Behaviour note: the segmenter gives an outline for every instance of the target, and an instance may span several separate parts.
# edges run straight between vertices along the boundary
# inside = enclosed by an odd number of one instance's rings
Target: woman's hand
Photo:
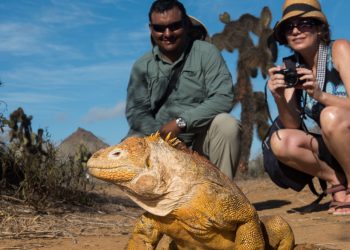
[[[320,100],[324,92],[321,90],[316,78],[316,77],[312,70],[305,68],[298,68],[296,69],[300,80],[303,81],[304,81],[304,83],[296,86],[296,88],[300,88],[305,90],[308,94],[310,96],[316,100]]]
[[[276,66],[278,67],[273,67],[268,70],[269,75],[270,79],[268,81],[268,87],[270,90],[272,94],[275,99],[279,99],[284,97],[284,92],[286,88],[285,80],[284,79],[284,75],[276,72],[282,69],[280,66]]]

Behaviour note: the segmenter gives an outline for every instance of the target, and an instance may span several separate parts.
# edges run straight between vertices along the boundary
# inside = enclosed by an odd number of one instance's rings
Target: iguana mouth
[[[88,169],[101,169],[106,170],[106,171],[119,169],[126,170],[126,171],[130,169],[131,168],[127,165],[113,166],[104,165],[102,166],[88,166]]]
[[[94,166],[96,167],[89,167],[88,170],[89,174],[98,178],[101,179],[114,182],[123,182],[130,181],[139,173],[136,171],[130,171],[130,168],[126,166],[112,167],[98,167]]]

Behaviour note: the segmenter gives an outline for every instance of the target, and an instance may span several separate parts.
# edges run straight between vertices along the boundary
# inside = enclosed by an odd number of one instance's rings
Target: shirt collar
[[[153,54],[155,59],[158,60],[162,61],[164,63],[168,63],[169,65],[169,62],[164,60],[163,58],[162,60],[162,53],[157,45],[154,45],[152,51],[153,49]],[[178,60],[171,64],[175,64],[174,65],[178,63],[179,62],[184,59],[185,55],[185,51],[187,50],[187,46],[189,46],[189,43],[188,43],[185,50],[183,51],[181,55],[178,59]]]

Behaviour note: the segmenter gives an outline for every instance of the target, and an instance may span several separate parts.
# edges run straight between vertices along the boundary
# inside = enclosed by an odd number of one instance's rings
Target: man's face
[[[180,10],[176,7],[161,13],[157,12],[153,12],[151,15],[151,19],[150,28],[152,38],[164,55],[171,54],[178,52],[181,53],[184,46],[183,46],[186,42],[187,30],[186,23],[184,19]]]

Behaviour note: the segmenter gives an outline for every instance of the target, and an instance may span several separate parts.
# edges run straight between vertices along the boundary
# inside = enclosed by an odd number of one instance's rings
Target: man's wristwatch
[[[181,129],[185,129],[187,125],[187,124],[185,120],[182,118],[180,117],[176,119],[176,123],[177,127],[179,127]]]

